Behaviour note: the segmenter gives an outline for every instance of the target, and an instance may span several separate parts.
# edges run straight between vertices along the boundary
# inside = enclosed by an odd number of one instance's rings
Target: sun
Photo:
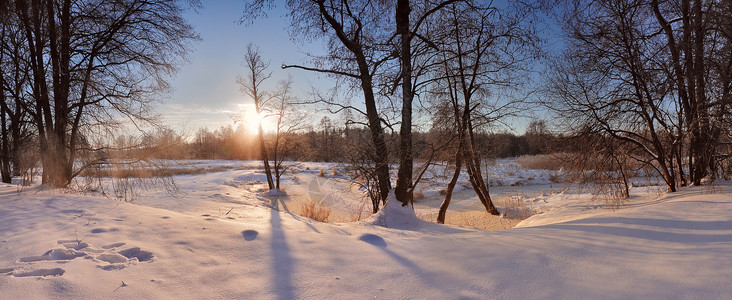
[[[259,123],[263,118],[253,109],[243,111],[242,120],[244,126],[250,134],[254,135],[258,135],[258,127]]]
[[[260,122],[261,122],[263,130],[266,133],[271,131],[273,127],[271,123],[270,118],[266,118],[264,113],[257,113],[255,108],[253,104],[239,104],[241,120],[240,121],[244,128],[252,135],[258,135],[258,127]]]

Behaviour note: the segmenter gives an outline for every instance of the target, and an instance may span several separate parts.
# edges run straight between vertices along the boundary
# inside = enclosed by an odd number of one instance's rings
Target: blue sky
[[[292,41],[288,33],[289,20],[285,15],[285,7],[282,3],[272,11],[268,12],[268,17],[258,19],[248,25],[240,25],[239,22],[247,5],[244,0],[203,0],[201,10],[188,12],[185,16],[203,40],[193,44],[188,62],[181,65],[179,73],[171,79],[172,93],[165,98],[165,103],[159,108],[159,112],[164,118],[166,124],[190,133],[202,127],[214,130],[222,126],[235,125],[229,115],[244,109],[251,109],[253,101],[242,94],[236,81],[237,76],[245,74],[242,62],[247,43],[253,42],[259,46],[264,59],[271,62],[272,78],[265,84],[265,88],[273,89],[277,82],[291,74],[294,81],[293,92],[302,97],[309,94],[312,85],[323,87],[329,85],[327,79],[321,79],[315,73],[299,70],[281,70],[282,63],[307,65],[308,60],[305,51],[314,52],[322,51],[323,46],[317,43],[305,44],[299,41]],[[528,120],[523,118],[511,120],[515,133],[522,133]],[[321,116],[316,115],[313,121],[318,122]]]
[[[181,66],[180,70],[170,82],[173,90],[159,110],[168,125],[191,131],[201,127],[206,127],[210,130],[234,123],[227,115],[244,107],[253,102],[240,92],[236,77],[244,72],[242,60],[247,43],[253,42],[260,47],[264,59],[271,62],[270,69],[273,74],[266,87],[271,88],[280,80],[291,74],[295,82],[295,92],[302,93],[309,90],[310,83],[318,79],[308,72],[283,70],[279,67],[283,63],[301,63],[307,58],[303,53],[304,45],[291,41],[287,31],[289,20],[284,15],[283,8],[270,12],[268,18],[262,18],[247,26],[238,24],[246,5],[243,0],[217,0],[215,1],[202,1],[203,7],[197,12],[187,12],[186,17],[201,37],[202,41],[194,43],[189,57],[189,61]]]

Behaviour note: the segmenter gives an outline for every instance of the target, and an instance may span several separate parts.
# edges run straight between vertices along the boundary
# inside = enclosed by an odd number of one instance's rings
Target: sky
[[[306,60],[305,49],[307,45],[290,40],[287,30],[289,23],[282,6],[268,13],[268,17],[258,19],[250,25],[238,24],[246,5],[244,0],[225,0],[207,1],[203,0],[201,10],[186,12],[186,17],[203,40],[194,43],[186,63],[181,66],[179,71],[171,80],[172,92],[164,101],[158,112],[165,118],[166,124],[175,128],[181,128],[185,131],[193,131],[203,127],[214,130],[222,126],[235,125],[229,114],[253,109],[253,101],[240,92],[236,77],[245,73],[242,61],[247,44],[252,41],[260,48],[263,58],[270,63],[271,76],[264,88],[273,88],[279,80],[287,79],[288,74],[294,78],[294,93],[302,93],[310,89],[311,83],[317,81],[317,77],[304,71],[296,71],[283,70],[279,67],[284,63],[301,63]],[[306,51],[313,51],[312,47]]]
[[[254,102],[242,93],[236,79],[245,72],[242,62],[247,43],[253,42],[258,46],[265,61],[269,61],[272,77],[265,84],[265,89],[274,89],[277,82],[291,76],[293,80],[293,93],[302,98],[309,94],[313,87],[329,87],[328,79],[308,71],[296,70],[284,70],[279,67],[284,63],[307,65],[308,59],[306,53],[318,53],[323,51],[323,45],[316,42],[307,44],[300,41],[293,41],[288,34],[289,19],[285,15],[286,9],[282,3],[269,12],[267,17],[257,19],[249,24],[239,24],[246,6],[245,0],[202,0],[202,9],[187,12],[185,16],[201,37],[201,41],[193,43],[187,62],[181,65],[179,71],[171,80],[172,91],[158,110],[167,125],[182,130],[184,134],[193,132],[199,128],[207,128],[212,131],[222,126],[236,125],[230,116],[235,113],[251,116]],[[511,121],[514,132],[523,133],[528,119],[519,118]],[[313,122],[317,123],[327,112],[313,112]],[[255,123],[251,122],[245,127],[253,127]],[[245,116],[245,120],[255,120]],[[263,124],[267,130],[267,121]]]

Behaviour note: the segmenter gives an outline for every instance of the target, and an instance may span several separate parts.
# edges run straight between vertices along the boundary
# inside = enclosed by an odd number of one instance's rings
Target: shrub
[[[564,166],[564,159],[558,154],[543,154],[541,155],[525,155],[517,158],[516,161],[522,168],[527,169],[556,170],[561,170]]]
[[[302,216],[307,217],[320,222],[327,222],[331,212],[331,210],[323,205],[321,202],[315,202],[310,199],[307,203],[303,204],[301,213],[299,214]]]

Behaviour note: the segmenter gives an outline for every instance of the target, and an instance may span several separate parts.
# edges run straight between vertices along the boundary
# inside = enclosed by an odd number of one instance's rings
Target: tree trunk
[[[9,139],[7,121],[7,106],[5,100],[4,92],[0,90],[0,126],[2,126],[2,130],[0,138],[1,139],[0,154],[0,176],[3,183],[11,183],[10,163],[11,159],[10,143]]]
[[[361,51],[355,51],[356,57],[358,61],[362,89],[365,103],[369,129],[371,133],[371,137],[375,148],[375,152],[374,161],[376,169],[376,177],[378,185],[380,201],[385,204],[391,185],[388,161],[388,150],[386,146],[384,133],[378,113],[373,88],[372,78],[369,72],[365,57]],[[376,205],[372,208],[375,214],[380,209],[378,203],[373,203]]]
[[[409,204],[413,201],[412,192],[413,155],[412,150],[412,102],[413,98],[412,83],[412,66],[410,20],[409,15],[411,11],[410,5],[408,0],[398,0],[396,6],[396,32],[400,37],[400,53],[399,57],[401,65],[402,105],[400,132],[400,156],[398,174],[395,190],[396,199],[401,202],[403,207]]]
[[[456,159],[455,166],[455,170],[446,190],[445,198],[440,206],[437,219],[437,223],[444,224],[446,215],[446,211],[450,203],[453,191],[459,178],[462,166],[462,155],[460,147],[456,150],[455,159]],[[463,143],[459,143],[461,147]]]
[[[696,83],[696,87],[694,91],[696,100],[696,116],[697,123],[696,130],[693,134],[697,142],[691,145],[697,147],[695,164],[694,168],[695,172],[695,178],[693,185],[701,185],[701,180],[708,175],[708,167],[711,162],[712,151],[714,147],[709,137],[709,123],[708,106],[706,94],[705,69],[705,47],[704,43],[705,35],[704,17],[702,9],[702,0],[696,0],[692,6],[693,14],[694,48],[694,61],[693,76]]]
[[[258,125],[258,130],[260,146],[260,152],[261,158],[263,162],[266,176],[269,190],[275,188],[275,185],[273,181],[272,173],[268,158],[268,153],[265,144],[263,129],[260,121]],[[257,108],[257,114],[259,114],[258,101],[255,101],[255,105]]]
[[[463,147],[463,153],[465,157],[466,164],[466,168],[468,172],[471,184],[479,199],[486,209],[486,211],[494,215],[500,215],[500,213],[494,205],[490,196],[488,188],[483,178],[480,163],[480,159],[477,154],[475,148],[475,141],[473,131],[472,123],[469,116],[469,109],[465,108],[468,114],[467,120],[464,119],[465,124],[467,124],[467,136],[466,147]]]
[[[369,65],[364,52],[363,42],[359,30],[354,38],[350,38],[348,33],[343,31],[343,24],[339,23],[335,17],[329,14],[324,1],[317,1],[320,13],[335,32],[336,36],[347,49],[355,56],[359,72],[357,77],[360,81],[362,90],[364,95],[364,103],[366,107],[366,112],[368,120],[368,126],[371,133],[371,137],[375,148],[374,158],[376,178],[378,182],[379,196],[381,201],[385,204],[391,185],[388,161],[388,152],[385,141],[384,133],[375,100],[373,89],[373,80]],[[372,199],[374,205],[373,210],[375,212],[379,211],[378,199]]]

